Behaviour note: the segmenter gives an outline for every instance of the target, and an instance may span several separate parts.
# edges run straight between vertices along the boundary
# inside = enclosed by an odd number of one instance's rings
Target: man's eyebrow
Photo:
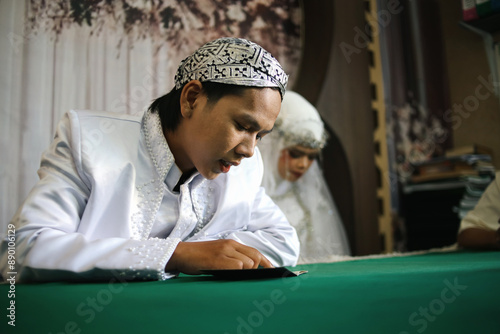
[[[249,126],[251,130],[258,132],[260,132],[263,134],[266,134],[271,133],[274,127],[269,130],[263,130],[261,131],[261,127],[259,123],[257,122],[255,118],[248,114],[244,114],[241,116],[241,120],[246,123],[245,124]]]

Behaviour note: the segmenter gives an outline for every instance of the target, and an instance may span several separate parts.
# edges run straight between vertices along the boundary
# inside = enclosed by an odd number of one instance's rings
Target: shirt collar
[[[166,176],[165,182],[169,190],[172,191],[182,175],[182,171],[178,168],[176,164],[173,164]]]
[[[163,132],[159,115],[146,110],[142,120],[142,131],[144,132],[147,148],[153,161],[153,163],[161,179],[165,179],[169,171],[174,164],[174,157],[169,147]]]

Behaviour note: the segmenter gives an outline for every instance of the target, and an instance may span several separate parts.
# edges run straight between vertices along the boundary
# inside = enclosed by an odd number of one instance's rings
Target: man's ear
[[[181,113],[184,118],[190,118],[195,107],[198,99],[200,98],[202,90],[202,85],[200,81],[196,80],[193,80],[184,85],[181,94],[180,99],[180,103]]]

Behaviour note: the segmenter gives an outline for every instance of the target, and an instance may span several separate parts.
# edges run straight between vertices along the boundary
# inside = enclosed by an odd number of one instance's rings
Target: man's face
[[[242,96],[226,95],[214,104],[208,104],[206,96],[202,93],[193,105],[191,116],[183,119],[183,125],[187,131],[186,141],[183,145],[186,153],[188,162],[200,172],[206,179],[214,179],[221,173],[227,173],[230,169],[238,166],[242,159],[253,155],[257,141],[271,131],[281,107],[281,97],[278,91],[268,88],[247,88]]]

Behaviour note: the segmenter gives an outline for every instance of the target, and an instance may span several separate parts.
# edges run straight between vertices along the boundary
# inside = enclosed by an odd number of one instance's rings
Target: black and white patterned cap
[[[254,87],[278,87],[283,98],[288,80],[288,76],[284,71],[279,62],[267,51],[257,44],[245,39],[223,37],[207,43],[201,47],[181,62],[177,70],[175,77],[175,88],[178,89],[191,80],[207,81],[214,82]]]

